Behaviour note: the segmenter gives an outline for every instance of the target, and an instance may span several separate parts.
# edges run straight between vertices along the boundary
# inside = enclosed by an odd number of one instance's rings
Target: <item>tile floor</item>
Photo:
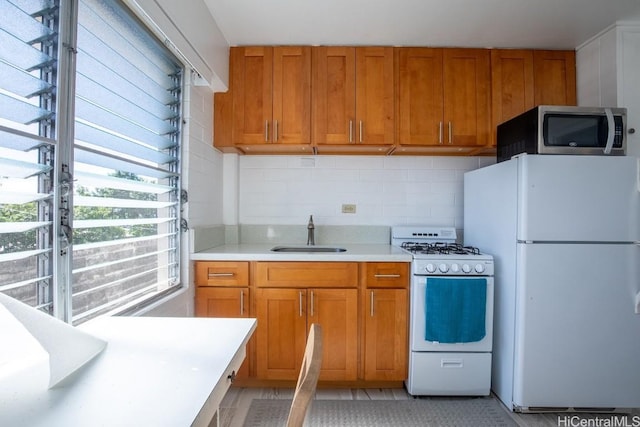
[[[597,419],[586,419],[590,416],[586,414],[564,413],[528,414],[509,413],[516,423],[522,427],[552,427],[595,426],[615,425],[622,427],[640,427],[640,409],[636,409],[627,415],[625,426],[623,414],[599,414]],[[246,388],[232,387],[221,403],[219,423],[220,427],[241,427],[250,405],[253,399],[292,399],[294,390],[290,388]],[[413,398],[403,389],[326,389],[318,388],[315,399],[392,400],[400,400]]]

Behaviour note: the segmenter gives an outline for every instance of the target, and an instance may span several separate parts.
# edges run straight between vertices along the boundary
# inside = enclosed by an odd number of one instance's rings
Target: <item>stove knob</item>
[[[485,269],[484,265],[480,264],[476,264],[475,266],[475,270],[477,273],[481,273],[485,271]]]
[[[434,264],[430,263],[429,263],[425,266],[425,270],[429,273],[434,273],[436,270],[436,266]]]
[[[447,264],[443,263],[442,263],[438,266],[439,270],[443,273],[446,273],[448,270],[449,269]]]
[[[471,268],[469,264],[463,264],[462,267],[462,271],[465,273],[469,273],[471,272]]]
[[[454,273],[458,273],[460,270],[460,268],[458,264],[457,263],[453,263],[450,268],[451,272]]]

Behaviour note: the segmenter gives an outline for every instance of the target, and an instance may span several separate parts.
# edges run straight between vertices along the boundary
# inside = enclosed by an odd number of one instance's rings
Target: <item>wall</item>
[[[626,136],[627,146],[627,155],[640,157],[640,75],[637,70],[640,65],[640,23],[618,23],[610,27],[576,49],[577,87],[578,105],[619,106],[627,108],[627,129],[636,129],[633,133],[628,132]]]
[[[463,173],[494,162],[494,157],[474,157],[334,156],[239,156],[238,160],[239,194],[237,218],[240,224],[306,224],[309,215],[313,213],[315,225],[381,225],[420,224],[463,227]],[[347,214],[341,212],[342,204],[356,204],[356,214]]]

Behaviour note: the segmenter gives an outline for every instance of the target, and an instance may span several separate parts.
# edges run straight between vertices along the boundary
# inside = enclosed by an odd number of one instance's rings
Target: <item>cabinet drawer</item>
[[[249,286],[249,262],[236,262],[232,261],[228,262],[218,261],[200,261],[195,263],[195,280],[196,286]]]
[[[357,287],[358,271],[358,264],[350,262],[256,262],[255,267],[255,284],[259,287],[281,287],[296,288],[319,287]]]
[[[366,287],[373,288],[406,288],[409,283],[408,279],[409,275],[410,263],[398,262],[370,262],[365,265],[364,281],[365,280]]]

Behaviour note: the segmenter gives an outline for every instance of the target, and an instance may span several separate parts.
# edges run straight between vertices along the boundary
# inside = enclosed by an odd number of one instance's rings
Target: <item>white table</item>
[[[172,427],[209,425],[231,383],[230,375],[239,368],[246,355],[246,345],[256,326],[256,319],[119,317],[106,317],[78,327],[107,341],[108,345],[104,351],[55,388],[47,390],[48,368],[46,361],[18,374],[9,383],[5,377],[0,383],[0,426],[168,426]]]

